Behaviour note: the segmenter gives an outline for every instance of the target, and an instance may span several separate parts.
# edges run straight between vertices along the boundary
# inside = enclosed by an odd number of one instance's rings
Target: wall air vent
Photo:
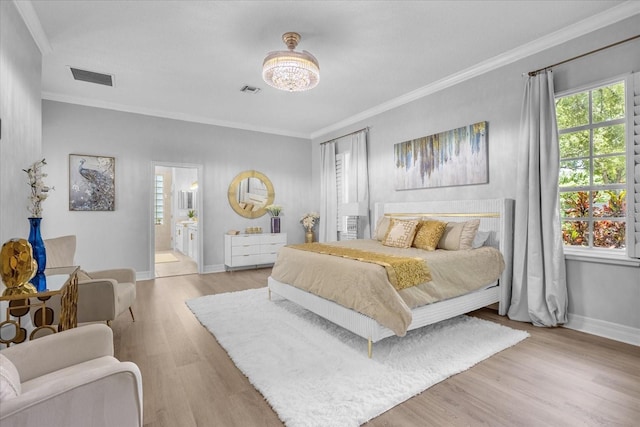
[[[97,84],[109,86],[113,87],[113,75],[106,74],[89,71],[76,68],[70,67],[72,73],[75,80],[87,82]]]
[[[256,94],[262,89],[259,88],[246,85],[243,88],[242,86],[241,92]]]

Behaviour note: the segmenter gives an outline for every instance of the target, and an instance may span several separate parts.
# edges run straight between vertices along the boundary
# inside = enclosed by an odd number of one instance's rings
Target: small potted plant
[[[271,216],[271,233],[280,233],[280,216],[283,212],[283,207],[280,205],[271,204],[266,206],[265,209]]]
[[[196,215],[195,210],[188,210],[188,211],[187,215],[190,220],[195,220]]]

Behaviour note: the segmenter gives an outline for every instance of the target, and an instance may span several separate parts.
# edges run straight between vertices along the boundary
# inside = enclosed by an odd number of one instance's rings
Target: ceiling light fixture
[[[320,77],[318,61],[313,55],[306,51],[298,52],[294,51],[301,38],[300,34],[293,32],[287,32],[282,37],[283,42],[287,45],[289,51],[278,51],[270,52],[265,58],[263,64],[263,78],[266,83],[278,89],[292,92],[305,91],[314,88],[319,82]]]

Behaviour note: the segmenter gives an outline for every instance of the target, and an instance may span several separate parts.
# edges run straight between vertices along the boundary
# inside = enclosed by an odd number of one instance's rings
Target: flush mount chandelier
[[[263,78],[265,82],[271,86],[281,90],[292,92],[305,91],[314,88],[319,82],[320,77],[319,72],[319,65],[317,60],[313,55],[306,51],[298,52],[294,51],[301,38],[300,34],[293,32],[287,32],[282,37],[283,42],[287,45],[289,51],[278,51],[270,52],[265,58],[263,64]]]

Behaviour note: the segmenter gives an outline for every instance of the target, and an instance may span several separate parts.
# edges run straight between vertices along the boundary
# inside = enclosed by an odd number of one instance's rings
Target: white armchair
[[[103,324],[92,324],[54,334],[8,348],[0,351],[0,369],[2,385],[6,392],[7,372],[17,373],[19,384],[14,384],[9,395],[3,392],[0,398],[0,426],[42,426],[55,427],[84,426],[128,426],[141,427],[143,423],[143,401],[141,372],[133,362],[121,362],[113,356],[113,334],[111,328]]]
[[[79,323],[105,321],[110,325],[112,320],[128,309],[135,322],[132,306],[136,298],[136,285],[135,270],[127,268],[89,272],[80,271],[78,275],[78,297],[77,318]],[[44,240],[47,254],[47,268],[51,268],[74,265],[74,259],[76,247],[76,236],[70,235]]]

